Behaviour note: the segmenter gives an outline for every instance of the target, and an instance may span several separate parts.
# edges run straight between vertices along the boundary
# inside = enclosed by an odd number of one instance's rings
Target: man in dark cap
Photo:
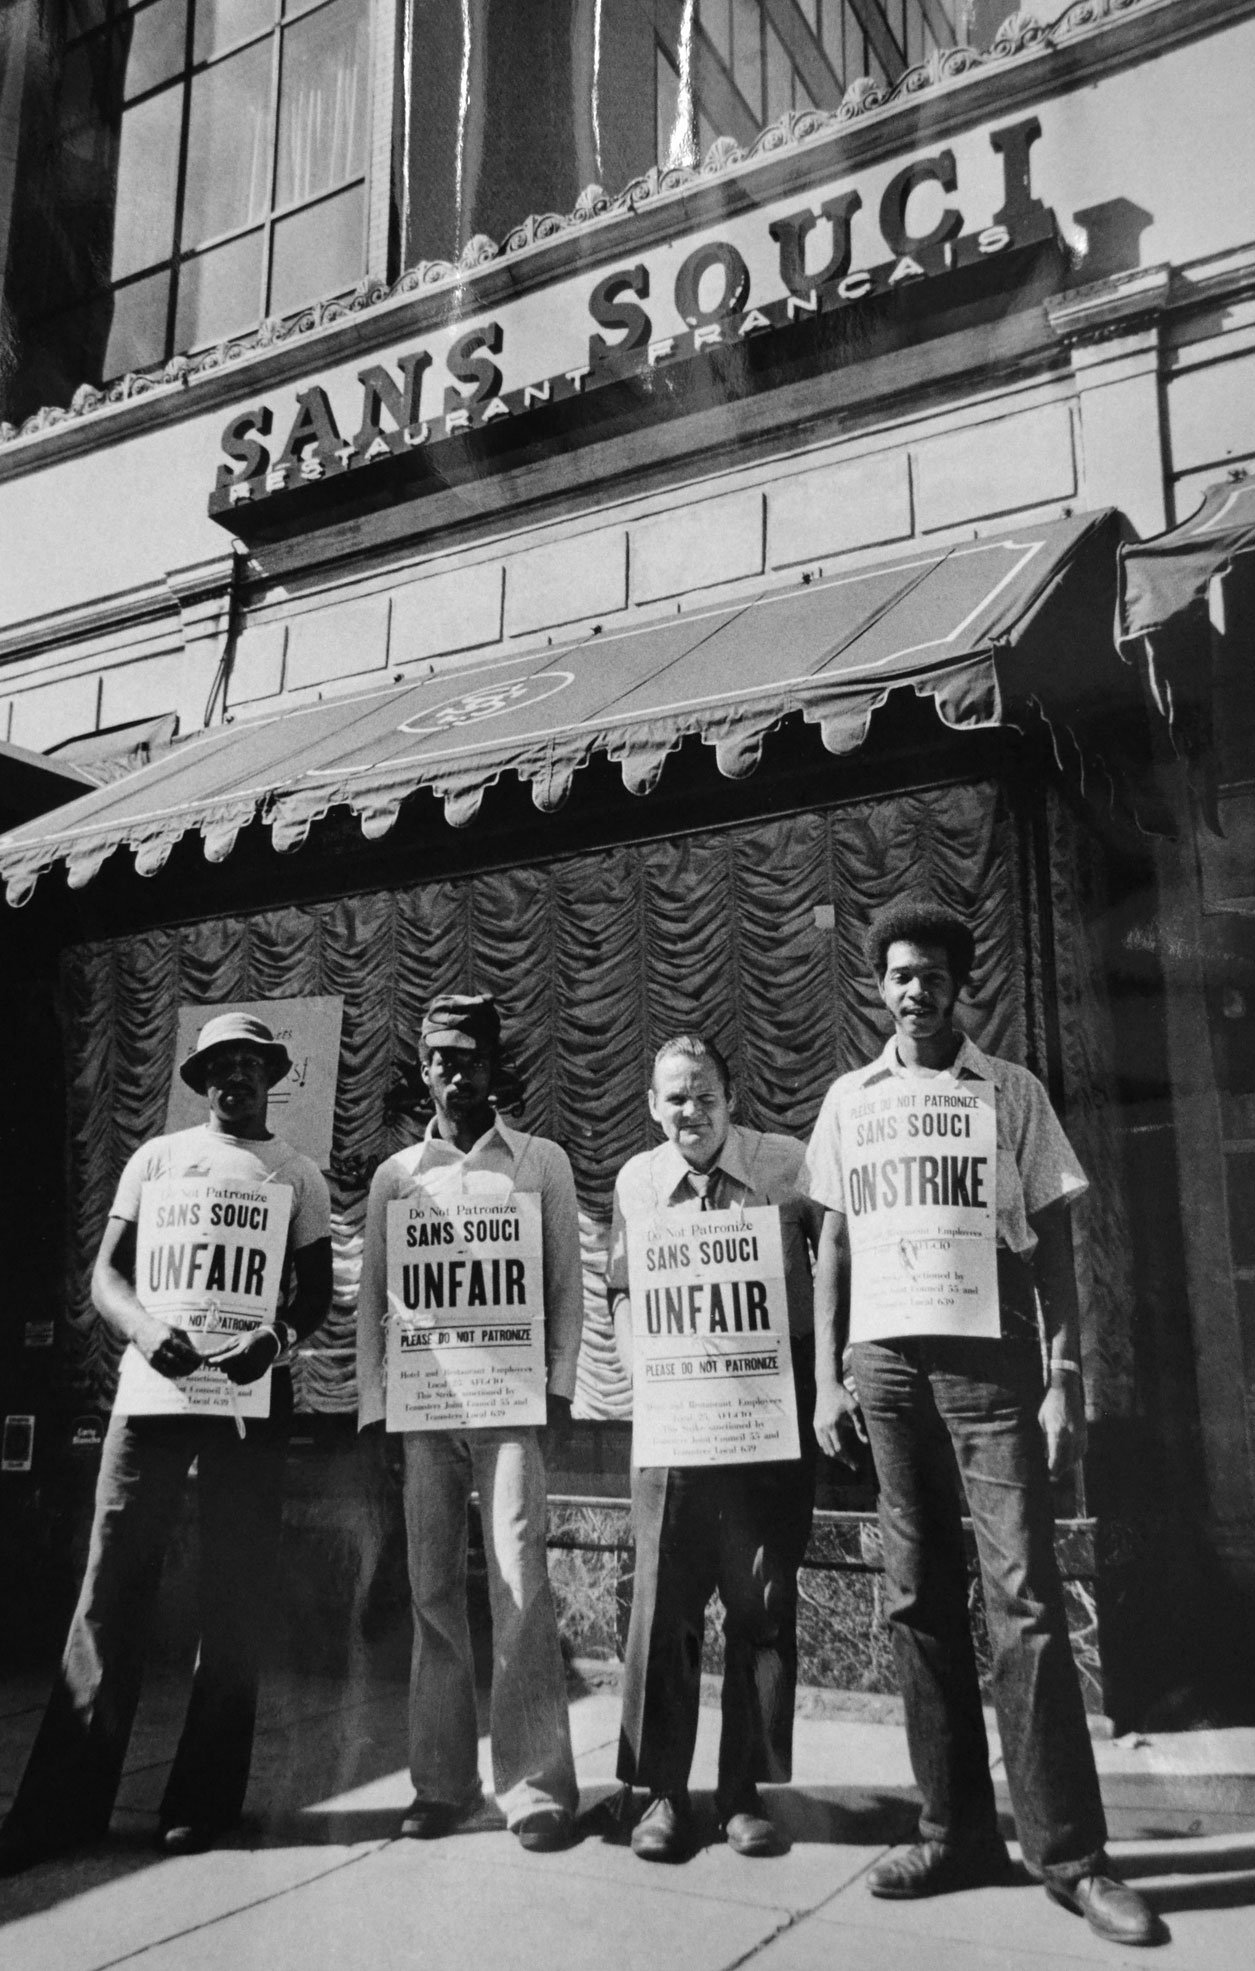
[[[817,1439],[830,1452],[866,1428],[877,1470],[889,1612],[914,1775],[922,1795],[919,1842],[869,1872],[872,1895],[907,1900],[1009,1879],[1009,1858],[999,1830],[969,1617],[967,1571],[961,1517],[965,1501],[975,1532],[993,1660],[992,1697],[1023,1860],[1051,1897],[1113,1943],[1152,1945],[1164,1934],[1147,1902],[1115,1877],[1105,1853],[1106,1827],[1056,1564],[1049,1482],[1082,1454],[1085,1425],[1069,1208],[1087,1183],[1042,1086],[1026,1068],[979,1051],[954,1023],[955,1000],[972,973],[976,943],[968,924],[930,898],[905,898],[880,914],[869,928],[866,950],[894,1030],[877,1060],[838,1079],[825,1096],[808,1151],[805,1185],[825,1210],[815,1280]],[[841,1377],[847,1333],[857,1400]]]
[[[570,1843],[578,1796],[570,1739],[564,1673],[546,1564],[546,1478],[537,1427],[523,1422],[435,1428],[428,1420],[397,1422],[387,1363],[389,1205],[402,1201],[450,1215],[468,1199],[501,1205],[538,1199],[542,1246],[544,1385],[549,1427],[568,1424],[584,1315],[578,1204],[569,1160],[556,1143],[509,1128],[494,1105],[502,1074],[499,1017],[488,995],[446,995],[433,1002],[421,1026],[420,1071],[436,1113],[420,1141],[384,1162],[371,1182],[358,1311],[359,1428],[377,1424],[391,1408],[390,1426],[404,1430],[404,1502],[414,1626],[408,1747],[415,1799],[400,1832],[425,1840],[451,1832],[481,1807],[474,1676],[466,1599],[467,1505],[473,1488],[479,1493],[492,1616],[494,1668],[490,1716],[495,1798],[525,1850],[554,1850]]]
[[[131,1156],[121,1176],[92,1276],[93,1303],[109,1328],[125,1343],[117,1397],[102,1453],[87,1569],[56,1683],[16,1798],[0,1836],[0,1873],[97,1839],[108,1827],[140,1690],[146,1644],[163,1560],[193,1460],[197,1465],[200,1641],[184,1728],[159,1811],[158,1844],[166,1854],[196,1852],[239,1821],[247,1785],[257,1703],[260,1634],[276,1556],[285,1452],[292,1406],[290,1350],[325,1319],[331,1300],[330,1206],[326,1183],[314,1163],[267,1129],[268,1091],[292,1066],[286,1050],[260,1020],[226,1013],[208,1021],[180,1072],[185,1083],[208,1098],[209,1118],[201,1126],[148,1141]],[[252,1388],[270,1374],[268,1403]],[[154,1243],[148,1230],[154,1223],[172,1228]],[[256,1309],[225,1315],[242,1297]]]

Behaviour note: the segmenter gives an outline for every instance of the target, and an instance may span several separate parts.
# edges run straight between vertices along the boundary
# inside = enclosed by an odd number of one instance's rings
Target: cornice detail
[[[1155,323],[1169,305],[1172,293],[1172,269],[1167,263],[1147,268],[1131,269],[1052,297],[1044,305],[1052,333],[1067,345],[1102,342],[1122,337]]]
[[[789,111],[743,147],[727,136],[717,139],[701,164],[652,168],[612,195],[596,183],[583,189],[571,213],[530,215],[499,243],[482,234],[470,238],[457,260],[422,261],[391,283],[368,277],[347,295],[319,303],[287,319],[269,318],[247,334],[221,343],[193,357],[181,355],[154,369],[128,373],[105,387],[80,384],[68,406],[43,406],[18,426],[0,420],[0,446],[44,434],[115,406],[158,393],[174,393],[234,364],[407,295],[438,288],[458,289],[475,271],[603,219],[633,213],[660,200],[676,198],[739,167],[803,148],[879,111],[909,105],[922,96],[1001,65],[1063,49],[1071,39],[1134,12],[1155,10],[1163,0],[1076,0],[1047,26],[1026,10],[1006,18],[987,51],[962,46],[936,50],[927,61],[907,69],[894,85],[882,85],[866,75],[851,82],[838,109]]]

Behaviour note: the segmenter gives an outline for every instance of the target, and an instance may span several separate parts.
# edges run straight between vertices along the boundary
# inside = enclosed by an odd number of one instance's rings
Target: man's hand
[[[1047,1390],[1038,1413],[1038,1420],[1045,1439],[1049,1473],[1052,1478],[1059,1478],[1082,1458],[1086,1446],[1087,1430],[1082,1390],[1079,1379],[1067,1374],[1059,1384],[1053,1383]]]
[[[851,1391],[841,1382],[826,1382],[818,1389],[814,1422],[815,1434],[821,1450],[827,1455],[835,1458],[855,1469],[859,1462],[858,1444],[867,1445],[868,1439],[858,1402]]]
[[[188,1336],[183,1330],[171,1326],[145,1311],[135,1326],[132,1339],[146,1361],[164,1377],[175,1380],[189,1375],[203,1365],[203,1359]]]
[[[548,1460],[567,1444],[572,1430],[571,1399],[547,1391],[546,1398],[546,1423],[543,1433],[541,1447],[543,1456]]]
[[[273,1327],[262,1326],[208,1358],[214,1367],[221,1369],[234,1384],[241,1385],[253,1383],[273,1366],[281,1352],[278,1335]]]

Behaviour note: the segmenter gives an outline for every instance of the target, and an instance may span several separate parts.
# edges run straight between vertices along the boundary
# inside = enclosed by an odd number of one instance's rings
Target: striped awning
[[[692,734],[714,749],[721,771],[734,778],[754,771],[766,733],[794,714],[819,727],[826,748],[840,756],[863,744],[874,711],[899,687],[933,698],[942,720],[956,729],[1025,723],[1038,712],[1095,758],[1128,717],[1132,683],[1111,642],[1119,516],[1107,511],[947,545],[919,544],[908,552],[653,621],[628,623],[570,644],[489,656],[482,663],[301,706],[279,705],[273,715],[205,730],[123,780],[0,837],[0,866],[10,902],[24,902],[41,874],[63,862],[72,887],[86,884],[115,850],[130,849],[140,874],[155,874],[182,836],[196,830],[211,861],[227,858],[241,830],[260,817],[279,851],[299,847],[314,822],[341,804],[354,812],[371,840],[391,829],[403,800],[427,788],[455,827],[471,822],[487,789],[509,772],[528,782],[540,810],[560,807],[579,768],[596,752],[618,762],[627,788],[642,796],[654,788],[668,755]]]

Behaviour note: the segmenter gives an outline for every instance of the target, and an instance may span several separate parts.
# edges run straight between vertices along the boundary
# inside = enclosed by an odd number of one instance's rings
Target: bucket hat
[[[286,1047],[275,1039],[270,1029],[258,1019],[242,1013],[226,1013],[209,1020],[201,1030],[195,1048],[180,1065],[180,1075],[184,1083],[200,1094],[206,1093],[206,1071],[210,1054],[222,1046],[246,1044],[261,1054],[266,1062],[269,1085],[273,1087],[290,1070],[292,1063]]]

